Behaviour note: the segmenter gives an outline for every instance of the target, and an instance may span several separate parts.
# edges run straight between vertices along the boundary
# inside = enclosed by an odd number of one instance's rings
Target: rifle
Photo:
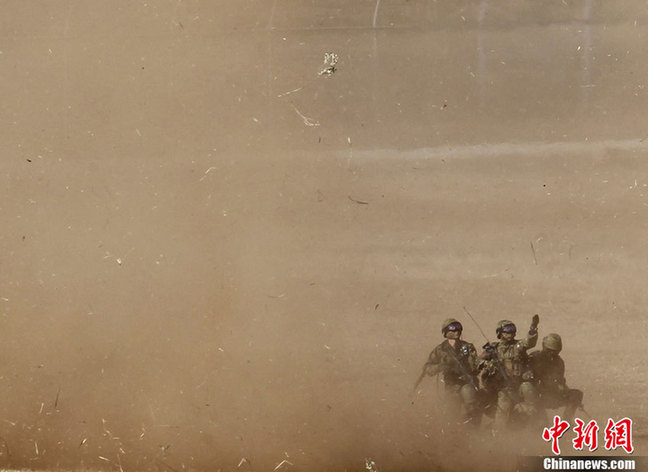
[[[479,389],[474,377],[471,373],[467,372],[465,368],[462,364],[460,359],[458,358],[456,352],[455,354],[454,349],[451,345],[450,350],[451,354],[464,377],[467,377],[470,381],[471,384],[475,390],[476,391],[480,390]]]
[[[460,360],[455,352],[453,347],[450,347],[450,353],[457,365],[463,376],[469,379],[471,384],[476,391],[479,390],[478,386],[473,375],[465,369]],[[416,382],[414,386],[414,391],[418,387],[427,373],[425,364],[423,370]]]
[[[424,366],[422,373],[421,374],[415,383],[414,387],[413,388],[413,392],[414,390],[415,392],[419,385],[425,377],[426,375],[426,370]]]

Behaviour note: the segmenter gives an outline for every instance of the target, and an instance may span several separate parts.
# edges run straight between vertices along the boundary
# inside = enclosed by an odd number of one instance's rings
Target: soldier
[[[463,328],[461,323],[453,318],[445,320],[442,324],[441,329],[442,334],[446,339],[431,352],[415,387],[416,388],[425,375],[434,376],[441,373],[445,389],[451,398],[457,401],[456,405],[460,410],[463,406],[463,422],[477,426],[481,420],[481,415],[478,398],[478,387],[476,379],[477,367],[479,360],[474,345],[460,339]]]
[[[565,407],[563,417],[568,421],[573,420],[577,408],[582,405],[583,397],[583,392],[579,390],[570,388],[566,385],[564,360],[559,356],[562,349],[562,341],[560,335],[551,333],[543,338],[541,351],[536,351],[530,354],[530,364],[533,369],[541,406],[550,409]]]
[[[527,350],[532,348],[536,345],[538,336],[537,331],[540,316],[534,315],[527,337],[521,340],[514,339],[517,331],[515,324],[508,320],[502,320],[498,322],[496,330],[498,341],[487,343],[481,356],[480,371],[479,377],[483,387],[492,397],[496,404],[495,421],[496,428],[500,427],[511,422],[515,413],[528,418],[534,417],[538,412],[538,394],[532,382],[533,372],[528,364]]]

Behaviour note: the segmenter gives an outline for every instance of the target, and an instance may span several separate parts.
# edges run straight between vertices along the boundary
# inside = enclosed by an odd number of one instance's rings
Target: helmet
[[[445,336],[448,331],[457,331],[461,332],[463,329],[462,324],[457,320],[453,318],[449,318],[445,320],[444,320],[441,327],[441,331],[444,336]]]
[[[542,346],[543,344],[543,349],[547,349],[559,352],[562,350],[562,341],[560,335],[555,333],[551,333],[543,338]]]
[[[501,320],[497,323],[496,330],[496,331],[498,339],[501,338],[502,333],[511,333],[515,334],[516,332],[516,327],[514,323],[512,321],[508,320]]]

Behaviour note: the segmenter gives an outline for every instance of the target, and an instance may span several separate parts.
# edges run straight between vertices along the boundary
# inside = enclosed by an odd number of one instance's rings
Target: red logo
[[[632,453],[634,449],[632,443],[632,420],[626,417],[615,423],[612,419],[608,419],[607,425],[605,429],[605,449],[609,450],[613,450],[620,446],[628,453]]]
[[[582,450],[584,445],[588,446],[590,451],[595,451],[598,446],[598,438],[597,433],[599,428],[595,420],[591,420],[587,425],[579,418],[575,418],[576,426],[573,428],[576,435],[572,442],[575,450]]]
[[[626,417],[616,422],[611,419],[608,420],[605,430],[605,439],[604,446],[606,450],[613,450],[621,447],[629,454],[634,451],[632,443],[632,420]],[[582,450],[586,445],[590,451],[595,451],[598,447],[598,435],[599,427],[596,420],[591,420],[586,424],[581,418],[574,418],[575,425],[573,429],[575,436],[572,440],[572,445],[575,450]],[[544,428],[542,438],[546,441],[552,443],[552,452],[556,455],[560,454],[559,440],[570,428],[570,423],[561,419],[557,414],[553,420],[553,427]]]
[[[542,436],[545,441],[552,441],[552,452],[557,455],[561,454],[560,453],[559,443],[558,441],[561,436],[568,430],[570,426],[567,421],[563,421],[557,414],[554,418],[554,423],[553,427],[549,428],[544,428]]]

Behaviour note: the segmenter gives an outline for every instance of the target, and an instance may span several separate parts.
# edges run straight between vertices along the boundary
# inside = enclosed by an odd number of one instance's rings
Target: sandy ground
[[[585,391],[586,419],[633,418],[636,455],[646,455],[646,293],[643,275],[648,262],[648,90],[648,16],[644,2],[553,1],[549,2],[430,1],[350,2],[332,0],[101,2],[23,0],[0,5],[1,136],[0,179],[0,276],[1,376],[0,467],[62,467],[113,470],[365,470],[368,457],[382,470],[508,470],[519,455],[551,454],[537,430],[492,438],[487,429],[471,434],[446,422],[436,380],[426,379],[416,394],[411,389],[430,350],[440,341],[440,321],[452,315],[464,321],[466,339],[481,347],[485,340],[464,313],[467,307],[491,338],[498,319],[512,319],[524,330],[535,312],[541,315],[540,335],[558,331],[564,338],[569,384]],[[320,75],[328,51],[339,55],[335,73]]]

